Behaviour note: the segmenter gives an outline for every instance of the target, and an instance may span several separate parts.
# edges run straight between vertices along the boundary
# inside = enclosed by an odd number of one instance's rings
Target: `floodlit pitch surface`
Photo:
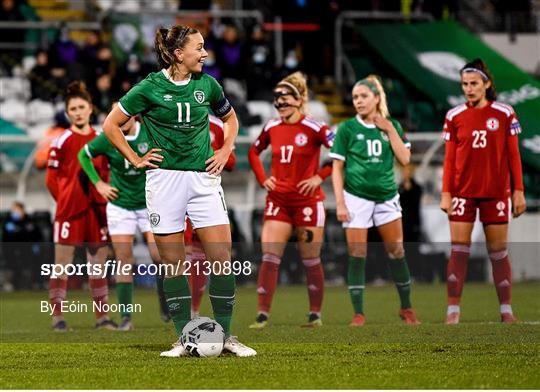
[[[159,353],[175,341],[172,325],[163,323],[158,316],[157,298],[152,290],[136,290],[134,300],[142,305],[142,313],[134,315],[135,330],[131,332],[94,331],[93,313],[68,314],[66,319],[72,331],[64,334],[51,332],[49,316],[40,312],[40,301],[47,299],[47,292],[1,293],[0,388],[67,389],[166,389],[314,388],[449,388],[540,389],[540,283],[524,283],[513,286],[514,312],[523,323],[515,325],[500,325],[495,289],[491,284],[466,284],[462,306],[462,324],[454,326],[443,326],[445,311],[445,285],[413,285],[413,302],[423,325],[416,327],[406,326],[397,318],[398,298],[393,286],[367,287],[365,302],[367,324],[361,328],[347,327],[353,313],[345,287],[326,288],[322,328],[311,330],[298,327],[306,320],[307,296],[306,287],[278,287],[270,323],[266,329],[255,331],[247,328],[255,316],[256,297],[254,288],[239,288],[233,330],[241,340],[258,350],[258,357],[240,359],[230,355],[207,359],[188,358],[160,358]],[[90,304],[88,292],[68,292],[68,299]],[[211,315],[208,298],[204,297],[202,315]],[[110,300],[115,301],[115,292],[111,289]]]

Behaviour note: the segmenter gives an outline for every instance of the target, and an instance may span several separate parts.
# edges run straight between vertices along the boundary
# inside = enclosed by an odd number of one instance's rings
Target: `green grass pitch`
[[[367,287],[365,300],[367,324],[363,327],[354,329],[347,326],[352,316],[348,294],[344,287],[327,287],[323,315],[324,327],[308,331],[298,326],[306,320],[307,296],[305,287],[278,287],[270,325],[262,332],[247,329],[255,314],[256,297],[254,288],[239,288],[232,331],[259,352],[256,358],[238,358],[228,355],[210,359],[188,358],[160,358],[158,354],[175,340],[172,325],[163,323],[158,316],[157,298],[152,290],[135,291],[135,301],[142,304],[142,313],[134,315],[135,332],[93,331],[93,313],[69,314],[66,318],[73,331],[66,334],[53,333],[50,329],[50,317],[40,312],[39,301],[48,298],[45,292],[1,294],[0,389],[24,388],[41,389],[200,389],[278,388],[282,389],[447,388],[540,389],[540,283],[524,283],[513,286],[514,312],[523,323],[515,325],[501,325],[498,321],[498,307],[494,286],[487,284],[466,284],[462,306],[462,324],[455,326],[443,326],[445,310],[445,287],[441,285],[413,285],[413,300],[423,325],[416,327],[406,326],[397,318],[398,298],[393,286]],[[68,299],[90,303],[88,292],[69,292]],[[208,298],[204,297],[202,313],[211,316]],[[111,302],[116,295],[110,291]]]

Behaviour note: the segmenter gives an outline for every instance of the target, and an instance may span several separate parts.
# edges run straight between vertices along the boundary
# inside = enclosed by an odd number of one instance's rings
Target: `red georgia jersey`
[[[224,125],[222,120],[212,115],[209,115],[209,128],[211,144],[213,150],[215,151],[222,148],[224,144],[224,131],[223,129]],[[236,157],[233,149],[229,157],[229,158],[224,167],[224,170],[228,171],[232,171],[234,169],[236,162]]]
[[[445,172],[443,178],[443,192],[449,192],[453,195],[470,198],[491,198],[508,197],[513,189],[523,189],[518,144],[518,135],[521,131],[520,125],[514,111],[511,106],[500,102],[489,102],[484,108],[473,108],[464,103],[448,111],[445,121],[443,135],[447,145],[447,152],[445,156]]]
[[[320,186],[315,195],[310,197],[302,195],[298,192],[298,183],[317,174],[319,168],[320,152],[321,145],[331,148],[335,136],[328,126],[309,117],[303,116],[296,124],[288,124],[279,119],[270,120],[265,126],[262,132],[253,145],[259,153],[271,145],[272,150],[271,169],[271,175],[276,178],[276,188],[271,193],[273,197],[282,198],[286,204],[303,203],[312,200],[316,201],[324,199],[324,194]]]
[[[96,133],[94,129],[87,135],[83,135],[73,132],[68,129],[53,141],[50,148],[47,166],[47,171],[54,171],[54,173],[48,173],[48,176],[53,178],[53,186],[56,193],[55,197],[57,202],[56,219],[66,220],[75,216],[85,210],[91,208],[92,204],[102,204],[107,202],[97,192],[87,176],[82,169],[78,160],[77,155],[84,146],[86,144],[96,137]],[[108,176],[108,166],[105,157],[102,156],[92,159],[98,173],[103,180],[107,182]]]

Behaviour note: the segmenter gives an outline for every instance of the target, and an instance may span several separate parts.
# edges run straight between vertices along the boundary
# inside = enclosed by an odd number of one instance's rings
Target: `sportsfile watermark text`
[[[109,275],[149,275],[153,276],[204,275],[233,275],[237,276],[242,275],[249,276],[252,272],[251,261],[234,261],[212,262],[207,260],[198,262],[187,261],[180,261],[175,264],[141,264],[133,265],[129,263],[125,263],[120,260],[108,260],[101,264],[86,263],[78,264],[41,264],[41,275],[56,278],[63,276],[81,276],[85,275],[105,278]]]

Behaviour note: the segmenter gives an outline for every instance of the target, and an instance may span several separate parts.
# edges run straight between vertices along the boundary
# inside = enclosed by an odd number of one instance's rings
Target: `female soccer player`
[[[55,263],[65,265],[72,263],[76,246],[87,245],[88,261],[92,264],[99,264],[103,269],[107,253],[107,231],[104,210],[100,204],[104,202],[101,196],[89,185],[88,178],[84,174],[77,159],[77,154],[84,145],[96,137],[96,132],[90,125],[90,118],[93,108],[91,98],[82,82],[73,82],[68,86],[66,100],[66,110],[71,126],[53,141],[49,153],[46,178],[46,184],[57,205],[54,225]],[[116,324],[110,320],[102,306],[108,302],[108,285],[106,277],[89,274],[89,282],[96,311],[96,328],[117,329]],[[49,283],[49,295],[53,313],[53,330],[58,331],[67,331],[67,325],[62,314],[61,306],[66,296],[68,278],[65,274],[58,277],[51,276]],[[94,162],[104,179],[108,175],[105,161],[97,157]]]
[[[193,232],[189,218],[186,223],[186,228],[184,236],[186,247],[186,251],[187,257],[190,262],[190,267],[188,273],[192,298],[191,309],[191,318],[195,318],[199,316],[199,311],[202,298],[207,284],[208,276],[208,271],[204,264],[206,257],[201,243],[196,233]],[[211,145],[214,150],[218,150],[223,147],[224,139],[223,122],[218,118],[209,114],[209,126]],[[234,151],[232,151],[223,169],[230,172],[234,169],[236,162],[236,157]]]
[[[324,275],[320,257],[325,219],[325,211],[323,203],[324,194],[319,185],[332,173],[329,165],[319,170],[319,161],[321,144],[330,149],[334,135],[327,126],[305,115],[308,92],[306,80],[299,71],[288,76],[278,83],[274,90],[274,105],[278,111],[280,118],[269,121],[249,151],[249,161],[259,184],[268,191],[261,237],[263,255],[257,283],[258,301],[258,314],[255,321],[249,328],[260,329],[267,325],[270,309],[278,278],[279,267],[285,247],[295,228],[298,239],[298,246],[302,260],[306,270],[309,301],[310,306],[307,327],[322,326],[321,311],[324,288]],[[271,175],[267,176],[259,156],[270,145],[272,149]]]
[[[493,79],[485,63],[480,59],[476,59],[461,68],[461,83],[467,102],[448,111],[443,131],[446,142],[442,192],[440,206],[449,216],[452,248],[447,270],[447,291],[448,297],[447,324],[458,324],[460,316],[460,300],[465,279],[473,227],[478,209],[486,238],[487,247],[493,270],[493,277],[500,305],[501,321],[507,323],[516,322],[511,306],[511,267],[507,247],[508,226],[510,210],[515,218],[519,216],[526,210],[518,135],[522,130],[512,107],[497,101]]]
[[[82,147],[78,155],[81,166],[100,195],[108,201],[106,209],[107,223],[117,262],[116,287],[118,302],[121,306],[121,313],[122,321],[118,329],[122,331],[128,331],[134,328],[129,309],[132,304],[133,292],[133,275],[131,267],[134,261],[132,246],[137,227],[146,239],[152,261],[156,264],[160,263],[159,255],[150,227],[145,199],[145,171],[132,167],[128,162],[109,141],[103,133]],[[147,134],[141,131],[141,124],[132,116],[121,128],[130,147],[142,154],[147,153],[149,141]],[[92,159],[100,156],[106,156],[111,170],[111,180],[110,184],[102,179],[93,164]]]
[[[355,314],[350,325],[356,327],[364,325],[363,295],[365,287],[365,260],[367,252],[367,236],[369,227],[376,226],[384,242],[385,249],[390,259],[390,269],[399,294],[401,305],[399,315],[408,325],[420,324],[410,302],[410,273],[405,259],[403,243],[403,234],[399,196],[394,176],[394,158],[402,165],[408,164],[410,159],[410,144],[407,140],[399,123],[395,120],[390,118],[385,93],[378,77],[373,74],[355,84],[352,91],[353,105],[357,112],[356,116],[340,124],[330,155],[334,159],[332,177],[337,207],[337,217],[345,229],[349,255],[348,266],[348,286]]]
[[[103,128],[108,138],[129,162],[136,168],[148,168],[146,175],[146,200],[151,225],[162,262],[168,266],[164,283],[164,289],[172,319],[178,336],[190,319],[191,296],[186,275],[182,275],[185,260],[184,235],[186,213],[190,219],[204,248],[208,260],[214,262],[214,269],[209,284],[209,293],[216,321],[222,325],[227,335],[224,349],[240,356],[256,356],[256,351],[238,342],[236,338],[230,335],[230,326],[235,296],[235,277],[232,273],[226,274],[225,262],[231,260],[231,235],[220,175],[231,153],[238,130],[238,122],[234,110],[224,95],[221,86],[211,77],[201,72],[206,55],[203,36],[195,29],[178,25],[170,28],[161,28],[156,32],[155,47],[162,70],[150,74],[127,93],[106,118]],[[149,135],[150,149],[142,158],[129,146],[120,128],[130,117],[139,113],[143,119],[142,126]],[[224,123],[224,143],[222,148],[214,152],[210,146],[208,113],[209,107]],[[162,352],[162,356],[176,356],[187,355],[186,351],[178,340],[170,351]]]

